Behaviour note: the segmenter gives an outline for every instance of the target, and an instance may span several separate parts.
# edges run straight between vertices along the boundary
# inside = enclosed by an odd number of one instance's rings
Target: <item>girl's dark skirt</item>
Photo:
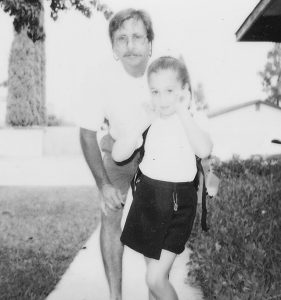
[[[121,242],[136,251],[147,257],[159,260],[162,248],[177,254],[179,254],[184,251],[185,245],[191,233],[196,212],[197,202],[197,194],[193,182],[188,182],[174,183],[152,179],[140,173],[135,183],[135,191],[133,191],[134,198],[126,220],[126,222],[121,237]]]

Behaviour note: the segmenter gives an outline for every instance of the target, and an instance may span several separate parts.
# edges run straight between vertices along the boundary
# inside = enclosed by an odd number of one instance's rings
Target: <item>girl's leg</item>
[[[154,296],[149,288],[148,287],[149,299],[150,300],[157,300]],[[146,263],[147,269],[148,267],[148,263],[149,265],[150,258],[148,258],[144,256],[144,258]]]
[[[159,260],[152,259],[148,259],[147,272],[146,280],[148,285],[149,289],[156,300],[178,300],[178,297],[174,288],[171,284],[169,280],[169,273],[173,263],[177,255],[169,251],[163,249]]]

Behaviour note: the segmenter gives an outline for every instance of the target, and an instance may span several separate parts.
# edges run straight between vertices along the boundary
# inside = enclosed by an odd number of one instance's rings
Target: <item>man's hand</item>
[[[107,215],[107,210],[109,209],[117,211],[118,210],[122,208],[122,205],[124,201],[124,197],[119,189],[117,189],[110,184],[106,184],[104,185],[103,185],[100,191],[101,208],[104,214]]]

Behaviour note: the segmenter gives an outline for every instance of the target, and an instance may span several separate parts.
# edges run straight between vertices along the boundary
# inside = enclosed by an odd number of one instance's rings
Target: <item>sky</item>
[[[155,0],[108,0],[103,2],[108,4],[115,11],[128,7],[142,8],[148,11],[152,17],[156,39],[154,45],[155,51],[171,48],[183,54],[191,76],[193,88],[200,82],[203,86],[205,95],[211,111],[245,102],[264,98],[260,77],[256,74],[264,68],[267,51],[272,47],[272,43],[237,42],[235,36],[237,30],[259,1],[255,0],[175,0],[171,1]],[[47,99],[49,107],[59,115],[66,114],[71,118],[73,114],[73,102],[79,98],[79,76],[89,68],[94,65],[96,61],[111,54],[110,45],[104,46],[108,42],[106,34],[106,23],[96,14],[90,21],[77,12],[61,13],[58,22],[53,22],[49,16],[49,12],[47,8],[45,17],[47,36],[46,42],[47,64]],[[0,16],[0,82],[7,78],[8,58],[13,34],[12,19],[1,11]]]

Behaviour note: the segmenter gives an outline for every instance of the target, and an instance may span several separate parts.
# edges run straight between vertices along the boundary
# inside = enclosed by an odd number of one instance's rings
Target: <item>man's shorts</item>
[[[105,168],[110,180],[114,187],[118,188],[124,196],[124,199],[129,189],[131,181],[135,174],[137,170],[139,162],[139,152],[137,151],[127,160],[121,163],[116,163],[112,158],[111,151],[112,153],[112,148],[114,141],[112,137],[108,134],[101,139],[100,146],[101,150],[104,154],[103,159]]]

